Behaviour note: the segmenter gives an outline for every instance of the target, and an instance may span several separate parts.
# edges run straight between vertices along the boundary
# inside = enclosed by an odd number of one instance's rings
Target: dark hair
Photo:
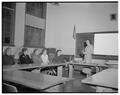
[[[87,45],[87,43],[86,42],[83,43],[84,47],[84,49]]]
[[[22,48],[22,52],[23,54],[26,50],[27,52],[27,48]]]
[[[12,48],[8,47],[4,50],[4,55],[7,55],[7,51],[11,49]]]
[[[35,54],[35,52],[39,49],[34,49],[31,55],[32,58]]]
[[[46,50],[47,53],[47,49],[45,48],[44,47],[41,53],[42,55],[45,50]]]
[[[59,54],[57,53],[63,50],[57,50],[56,52],[56,56]]]
[[[60,52],[61,51],[63,50],[57,50],[56,53]]]
[[[39,49],[34,49],[33,52],[34,53]]]

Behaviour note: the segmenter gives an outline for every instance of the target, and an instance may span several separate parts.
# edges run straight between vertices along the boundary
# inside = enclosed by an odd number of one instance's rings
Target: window
[[[45,44],[44,40],[45,42],[45,31],[43,29],[37,28],[30,26],[26,25],[25,28],[25,39],[24,43],[25,41],[24,46],[29,47],[44,47],[44,42]]]
[[[15,24],[15,10],[16,4],[14,3],[9,3],[5,2],[3,3],[2,4],[2,41],[3,45],[14,45],[14,38]]]
[[[46,4],[44,3],[26,3],[26,13],[40,18],[45,18],[45,15],[46,11],[45,13]]]

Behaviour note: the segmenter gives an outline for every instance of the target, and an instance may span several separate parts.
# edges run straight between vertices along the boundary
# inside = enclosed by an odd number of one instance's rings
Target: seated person
[[[50,63],[48,58],[47,51],[46,49],[43,49],[41,57],[42,61],[42,65],[48,65]],[[56,73],[56,71],[54,69],[50,68],[45,68],[41,70],[48,74],[55,75]]]
[[[37,64],[41,64],[42,62],[41,56],[40,53],[41,53],[39,49],[35,49],[32,54],[31,56],[33,61],[33,63]]]
[[[27,48],[23,48],[21,54],[19,58],[20,64],[30,64],[34,62],[30,59],[30,58],[27,52]]]
[[[42,62],[43,65],[48,64],[49,64],[49,58],[48,60],[47,50],[45,49],[42,50],[41,58],[43,63]]]
[[[64,58],[61,56],[60,57],[61,53],[61,50],[57,50],[56,53],[56,55],[53,59],[53,63],[65,63],[66,62]]]
[[[14,57],[15,56],[11,55],[11,48],[7,47],[9,48],[6,48],[2,57],[3,57],[2,61],[3,60],[2,64],[5,65],[11,65],[15,64]]]

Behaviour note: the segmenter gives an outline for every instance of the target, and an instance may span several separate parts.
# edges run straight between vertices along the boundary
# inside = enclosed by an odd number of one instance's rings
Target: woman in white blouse
[[[50,62],[49,61],[47,53],[47,50],[45,49],[43,49],[41,57],[43,63],[42,64],[42,65],[46,65]]]
[[[41,58],[43,62],[42,65],[48,65],[50,63],[48,58],[47,51],[46,49],[43,49],[42,53]],[[47,74],[54,75],[56,75],[56,71],[52,68],[49,69],[45,71],[47,71]]]

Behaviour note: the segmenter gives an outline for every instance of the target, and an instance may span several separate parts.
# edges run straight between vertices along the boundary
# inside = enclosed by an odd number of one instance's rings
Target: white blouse
[[[49,55],[41,55],[42,60],[44,64],[48,64],[49,63],[48,56]]]

